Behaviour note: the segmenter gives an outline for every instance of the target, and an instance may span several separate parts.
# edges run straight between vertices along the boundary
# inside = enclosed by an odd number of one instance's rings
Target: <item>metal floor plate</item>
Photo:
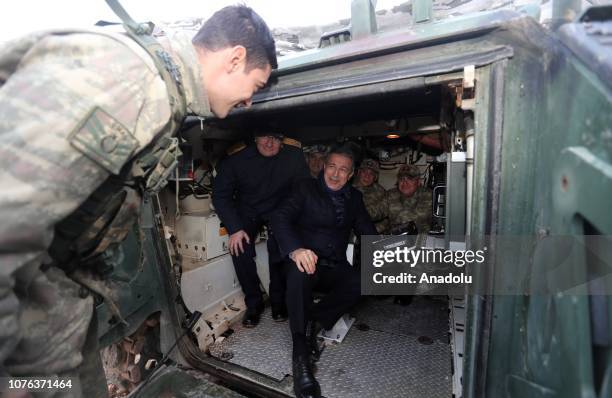
[[[341,344],[326,346],[317,365],[316,376],[321,385],[323,395],[328,398],[370,397],[452,397],[451,349],[448,343],[448,303],[444,300],[417,296],[410,305],[405,307],[394,304],[392,298],[382,299],[368,298],[353,311],[358,319]],[[213,344],[210,349],[211,355],[268,376],[279,381],[291,373],[291,338],[287,322],[274,323],[267,308],[258,327],[249,330],[237,324],[233,334],[220,343]],[[430,337],[429,344],[418,342],[421,336]],[[355,326],[362,324],[368,325],[369,329],[361,330]]]
[[[373,330],[363,331],[352,328],[343,343],[336,346],[327,347],[323,352],[316,375],[321,385],[323,396],[330,398],[374,397],[381,398],[397,398],[452,397],[451,361],[450,345],[435,341],[429,345],[420,344],[416,337],[390,334]]]
[[[280,323],[274,322],[271,317],[270,309],[266,308],[257,327],[253,328],[245,328],[239,323],[233,326],[235,332],[220,343],[213,343],[209,348],[212,356],[242,366],[280,381],[287,375],[291,374],[292,365],[291,356],[292,348],[291,335],[287,321]]]
[[[413,301],[407,306],[398,305],[393,303],[393,296],[382,299],[374,297],[367,297],[354,311],[357,320],[354,327],[364,323],[371,329],[389,333],[414,336],[425,336],[449,344],[449,310],[447,298],[438,296],[414,296]]]

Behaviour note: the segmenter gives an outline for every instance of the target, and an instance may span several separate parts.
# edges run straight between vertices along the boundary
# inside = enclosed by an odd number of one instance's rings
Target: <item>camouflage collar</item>
[[[361,191],[362,193],[367,192],[373,191],[375,192],[380,191],[384,191],[384,188],[376,181],[371,184],[371,185],[367,186],[363,186],[359,185],[357,181],[354,182],[353,187]]]
[[[192,44],[190,39],[186,34],[178,32],[169,32],[167,36],[159,38],[158,39],[162,46],[169,52],[179,69],[186,98],[188,113],[203,117],[213,117],[210,107],[207,94],[202,82],[201,71],[195,48]]]

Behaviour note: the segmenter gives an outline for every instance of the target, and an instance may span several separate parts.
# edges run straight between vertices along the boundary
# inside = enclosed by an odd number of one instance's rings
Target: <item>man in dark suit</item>
[[[378,234],[364,206],[361,193],[347,183],[354,171],[354,154],[351,148],[345,145],[332,149],[326,158],[323,171],[317,179],[302,180],[296,185],[291,194],[275,212],[272,219],[272,226],[277,238],[282,255],[286,258],[285,267],[287,275],[287,304],[293,341],[293,367],[294,389],[296,397],[320,397],[321,391],[312,371],[311,354],[318,356],[316,345],[316,334],[320,328],[331,329],[337,320],[360,299],[360,272],[351,266],[345,257],[351,230],[357,235],[373,235]],[[311,293],[313,288],[321,288],[330,293],[314,306]]]
[[[245,294],[246,313],[243,319],[243,326],[252,327],[257,326],[263,307],[263,299],[255,262],[255,249],[254,245],[258,230],[264,225],[269,225],[270,215],[284,197],[289,194],[294,183],[301,178],[308,178],[309,174],[300,145],[297,141],[285,138],[279,134],[259,134],[255,139],[255,145],[250,145],[231,155],[221,163],[218,174],[214,181],[212,200],[216,211],[230,234],[229,249],[238,279]],[[269,229],[267,245],[269,257],[270,283],[270,299],[272,307],[272,316],[275,321],[283,321],[287,319],[287,310],[285,304],[285,281],[282,258],[280,257],[274,231]]]

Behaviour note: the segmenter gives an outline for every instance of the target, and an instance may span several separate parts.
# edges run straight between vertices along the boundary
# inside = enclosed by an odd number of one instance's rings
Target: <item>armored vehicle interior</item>
[[[472,171],[475,89],[464,84],[466,76],[473,79],[474,69],[434,77],[426,82],[421,79],[391,86],[373,86],[352,93],[293,104],[282,108],[261,109],[266,103],[260,103],[225,120],[189,120],[182,134],[184,155],[178,173],[158,197],[166,241],[180,298],[179,315],[200,311],[203,315],[193,329],[189,362],[258,395],[292,395],[291,362],[291,337],[287,323],[273,323],[268,306],[259,325],[252,329],[243,328],[240,321],[244,312],[243,296],[227,248],[228,235],[210,203],[215,164],[237,143],[250,141],[254,130],[275,130],[299,141],[304,148],[314,145],[351,141],[359,145],[363,157],[373,157],[380,161],[379,183],[388,190],[394,186],[398,167],[406,162],[418,165],[422,173],[422,184],[430,188],[434,194],[431,231],[419,231],[419,243],[424,247],[449,247],[449,236],[465,234],[467,176]],[[464,337],[465,297],[421,295],[409,302],[390,296],[365,297],[356,309],[337,323],[339,330],[348,325],[348,333],[324,340],[325,346],[316,373],[325,397],[394,396],[438,397],[456,395],[460,386]],[[264,230],[258,238],[256,262],[263,289],[268,289],[266,238]],[[352,263],[352,244],[347,255]]]
[[[137,357],[143,322],[159,326],[159,350],[180,365],[186,365],[248,396],[275,397],[293,396],[291,369],[291,342],[287,323],[272,323],[268,312],[256,329],[242,330],[243,299],[227,249],[227,232],[209,204],[215,165],[235,143],[250,141],[255,130],[278,130],[308,146],[348,140],[357,143],[365,154],[381,162],[380,184],[392,188],[399,163],[418,164],[423,174],[422,183],[432,189],[434,224],[431,231],[419,231],[422,247],[475,248],[487,236],[530,236],[539,242],[490,248],[485,266],[474,271],[476,293],[456,296],[416,296],[408,306],[394,304],[394,297],[367,297],[349,316],[355,319],[342,341],[327,343],[315,372],[325,397],[557,396],[610,396],[610,304],[603,295],[595,300],[588,287],[567,295],[557,275],[590,275],[597,265],[596,257],[582,249],[569,257],[566,250],[551,250],[544,238],[550,235],[610,235],[612,228],[609,215],[610,180],[610,78],[609,39],[611,6],[591,7],[574,22],[562,21],[551,31],[539,25],[539,7],[526,6],[516,11],[500,10],[411,25],[396,31],[373,34],[368,18],[352,17],[351,41],[344,41],[345,31],[330,33],[327,46],[284,57],[273,75],[276,82],[255,95],[251,108],[234,110],[226,120],[188,118],[180,135],[185,139],[179,173],[160,194],[145,203],[141,224],[126,240],[125,260],[112,277],[123,287],[116,293],[121,312],[111,306],[113,300],[98,300],[97,310],[101,347],[120,341]],[[162,368],[139,396],[160,396],[151,390],[154,384],[174,391],[180,380]],[[266,250],[261,233],[256,257],[263,290],[267,288]],[[142,379],[136,368],[150,361],[124,361],[133,385]],[[513,280],[520,294],[492,295],[492,289],[504,288]],[[542,296],[523,294],[534,286],[550,288]],[[570,15],[567,2],[558,1],[558,15]]]

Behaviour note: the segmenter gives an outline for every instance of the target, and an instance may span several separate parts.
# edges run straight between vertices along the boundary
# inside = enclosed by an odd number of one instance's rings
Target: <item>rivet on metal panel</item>
[[[569,183],[568,179],[566,175],[563,175],[561,179],[561,184],[562,190],[566,192],[568,191]]]

